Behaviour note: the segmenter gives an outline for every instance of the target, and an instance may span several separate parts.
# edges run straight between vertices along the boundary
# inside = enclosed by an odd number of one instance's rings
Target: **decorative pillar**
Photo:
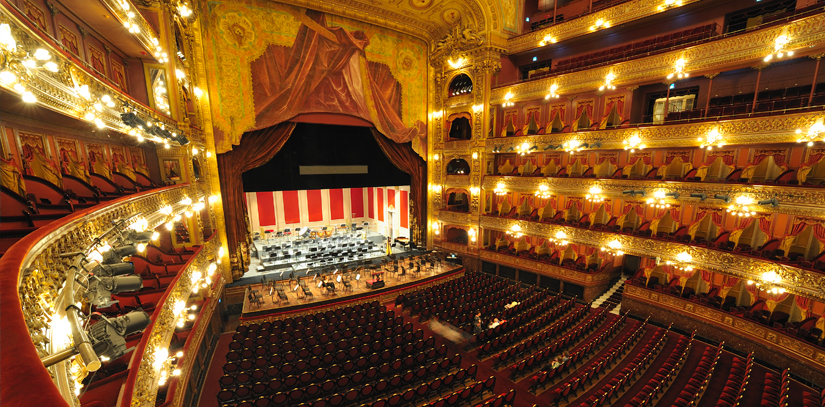
[[[816,64],[813,79],[812,86],[807,104],[808,107],[812,103],[812,99],[814,95],[817,84],[818,71],[819,71],[821,59],[825,54],[825,53],[815,54],[809,57],[816,59]]]
[[[714,78],[720,74],[718,73],[713,73],[711,74],[706,74],[705,77],[709,78],[708,93],[708,94],[705,107],[705,116],[707,115],[707,111],[709,107],[709,103],[711,99],[713,78]]]
[[[755,86],[753,103],[752,104],[752,111],[755,109],[757,102],[762,71],[765,66],[763,65],[759,65],[761,66],[754,67],[758,72],[757,78]]]

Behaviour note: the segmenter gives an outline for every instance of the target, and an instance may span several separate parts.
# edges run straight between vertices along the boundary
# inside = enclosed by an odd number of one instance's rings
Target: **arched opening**
[[[580,132],[581,131],[589,130],[591,125],[592,125],[592,121],[590,119],[587,114],[582,114],[577,121],[577,128]]]
[[[790,245],[786,254],[787,257],[792,258],[802,256],[805,260],[809,261],[818,255],[821,251],[820,243],[818,239],[814,236],[814,232],[812,226],[806,226],[793,240]],[[740,242],[742,241],[740,237]]]
[[[472,136],[472,130],[469,118],[463,117],[458,117],[451,121],[450,129],[449,134],[449,140],[470,140]]]
[[[684,177],[691,167],[691,163],[685,163],[681,157],[675,157],[669,164],[662,166],[658,172],[658,175],[663,179],[681,179]]]
[[[448,242],[467,245],[469,240],[467,231],[463,229],[457,228],[448,228],[446,235],[446,239]]]
[[[469,199],[468,195],[464,192],[449,192],[448,197],[446,209],[452,211],[465,212],[469,212]]]
[[[530,118],[527,124],[526,129],[526,134],[529,135],[533,135],[537,134],[539,130],[539,126],[536,120],[536,116],[534,115],[530,115]]]
[[[561,132],[563,131],[565,126],[561,118],[561,114],[557,114],[554,118],[549,124],[548,126],[550,129],[550,133],[556,133]]]
[[[459,95],[468,94],[472,93],[473,89],[473,85],[472,81],[468,75],[464,74],[460,74],[453,79],[450,84],[448,90],[448,97],[458,96]]]
[[[593,172],[597,178],[608,178],[612,176],[616,172],[617,168],[610,160],[605,160],[600,163],[595,165]]]
[[[452,159],[447,165],[446,170],[447,174],[456,175],[468,175],[470,172],[470,167],[466,160],[462,159]]]
[[[605,124],[605,128],[612,128],[620,126],[622,123],[622,118],[619,114],[616,106],[614,105],[607,117]]]

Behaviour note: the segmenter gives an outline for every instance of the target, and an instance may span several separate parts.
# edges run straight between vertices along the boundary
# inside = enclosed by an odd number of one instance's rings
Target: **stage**
[[[309,276],[302,274],[294,279],[268,280],[264,283],[250,284],[244,296],[243,317],[250,317],[282,311],[290,311],[308,304],[316,304],[321,305],[328,302],[336,302],[374,293],[378,294],[415,284],[462,268],[462,266],[443,261],[443,256],[439,254],[428,255],[407,253],[408,257],[403,254],[394,256],[396,261],[387,258],[372,268],[360,266],[342,271],[334,270],[317,275],[312,271]],[[370,281],[381,280],[384,284],[376,289],[369,287]],[[335,290],[325,288],[322,283],[326,276],[327,282],[334,284]]]

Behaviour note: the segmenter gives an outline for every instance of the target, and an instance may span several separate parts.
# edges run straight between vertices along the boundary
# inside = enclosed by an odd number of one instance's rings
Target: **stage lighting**
[[[185,136],[181,135],[180,134],[177,138],[178,143],[182,146],[185,146],[189,144],[191,142]]]
[[[105,277],[101,277],[93,276],[89,283],[85,296],[89,303],[101,308],[107,307],[114,303],[111,299],[111,295],[123,292],[137,291],[142,288],[142,277],[135,275],[124,276]]]
[[[131,256],[136,254],[139,251],[137,246],[133,245],[126,245],[124,246],[117,247],[107,251],[103,255],[103,264],[108,264],[119,263],[123,257]]]
[[[141,332],[149,325],[150,321],[149,315],[145,312],[141,310],[137,310],[113,319],[102,318],[104,319],[92,325],[89,329],[89,338],[95,351],[102,359],[107,358],[110,360],[115,359],[125,354],[135,348],[126,349],[126,337]]]
[[[135,268],[133,263],[126,262],[122,263],[112,264],[107,265],[103,264],[96,266],[91,273],[99,277],[110,277],[131,274],[135,274]]]
[[[130,127],[147,127],[146,122],[139,118],[136,114],[132,112],[122,113],[121,116],[123,123]]]

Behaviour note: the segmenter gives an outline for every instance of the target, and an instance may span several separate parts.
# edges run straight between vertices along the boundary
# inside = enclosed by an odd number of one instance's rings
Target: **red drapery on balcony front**
[[[797,295],[795,298],[795,302],[797,306],[803,314],[803,319],[810,317],[810,309],[811,299]]]
[[[719,296],[723,299],[725,299],[728,293],[736,284],[740,282],[740,279],[735,277],[726,276],[721,288]]]
[[[546,127],[550,128],[555,120],[557,116],[563,128],[564,124],[565,112],[565,104],[552,105],[551,108],[548,122]],[[545,132],[550,132],[546,130]]]
[[[766,302],[766,306],[770,312],[773,312],[776,306],[787,298],[791,294],[787,293],[779,293],[775,294],[768,292]]]

